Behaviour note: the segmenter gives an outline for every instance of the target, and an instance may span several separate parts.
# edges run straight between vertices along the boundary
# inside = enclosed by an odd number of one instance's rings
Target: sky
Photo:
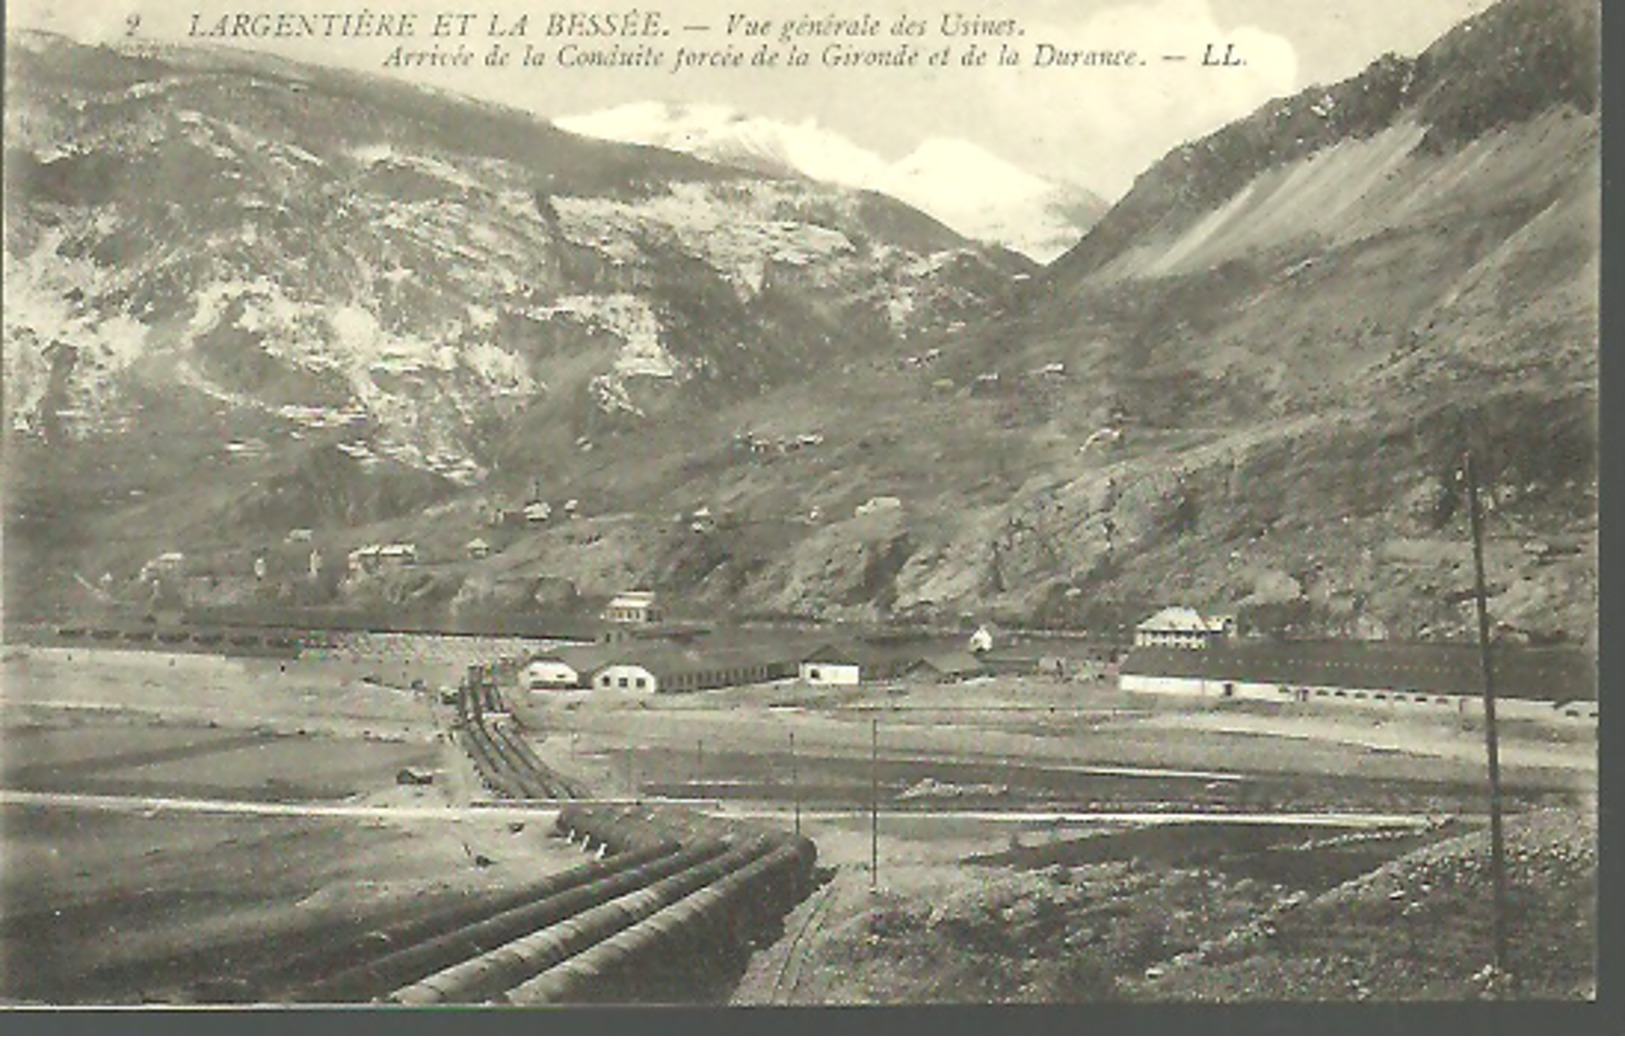
[[[729,42],[722,29],[731,11],[780,23],[801,16],[874,14],[888,28],[901,14],[928,22],[934,36],[944,14],[991,20],[1015,18],[1024,34],[1010,40],[1024,61],[1017,67],[838,69],[819,65],[824,40],[809,43],[815,58],[806,68],[645,69],[485,68],[425,68],[388,72],[381,64],[398,42],[419,50],[431,45],[426,27],[438,13],[474,13],[469,45],[482,56],[492,43],[485,31],[493,14],[504,26],[529,13],[527,40],[552,57],[561,41],[541,35],[548,14],[568,9],[520,0],[282,0],[11,0],[6,25],[51,29],[90,43],[126,37],[134,18],[137,39],[186,44],[194,15],[204,27],[234,13],[418,13],[419,36],[412,40],[348,39],[254,40],[244,44],[302,60],[379,72],[524,108],[548,118],[577,115],[637,101],[723,104],[747,114],[829,129],[887,160],[897,160],[931,139],[965,140],[1040,176],[1072,180],[1114,199],[1166,151],[1250,112],[1269,99],[1352,76],[1384,52],[1414,55],[1459,21],[1489,5],[1490,0],[994,0],[750,0],[678,0],[650,5],[675,32],[660,45],[722,48]],[[1132,49],[1151,57],[1141,68],[1035,67],[1030,61],[1040,42],[1062,49]],[[1234,50],[1245,66],[1203,69],[1200,59],[1209,44]],[[710,25],[710,33],[686,34],[684,25]],[[916,45],[922,53],[947,41],[932,39]],[[1187,54],[1184,62],[1162,61],[1164,54]],[[759,41],[734,39],[748,53]],[[952,41],[960,58],[964,38]]]

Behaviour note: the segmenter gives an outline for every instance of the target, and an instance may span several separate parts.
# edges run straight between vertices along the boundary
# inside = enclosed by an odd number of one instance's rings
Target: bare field
[[[523,886],[580,861],[580,854],[549,837],[547,814],[520,814],[510,819],[436,812],[466,801],[469,785],[459,751],[438,738],[429,694],[359,683],[321,670],[189,655],[171,668],[168,655],[120,653],[115,657],[12,652],[5,662],[0,774],[12,800],[0,807],[0,1000],[22,1003],[85,1004],[263,1000],[296,981],[300,956],[384,930],[405,911]],[[433,786],[396,786],[396,772],[406,767],[435,774]]]
[[[688,695],[562,699],[550,694],[515,693],[516,712],[539,736],[539,749],[556,769],[596,779],[605,789],[665,796],[784,803],[798,794],[809,806],[867,806],[870,784],[878,779],[882,803],[1146,808],[1191,804],[1233,809],[1358,809],[1456,813],[1480,811],[1483,797],[1482,735],[1449,719],[1378,715],[1294,706],[1216,704],[1176,698],[1128,697],[1106,685],[1009,679],[963,686],[898,687],[895,692],[814,690],[794,683]],[[1534,802],[1596,791],[1596,737],[1587,733],[1526,735],[1513,732],[1502,743],[1503,778],[1511,791]],[[869,763],[876,732],[878,763],[872,774]]]

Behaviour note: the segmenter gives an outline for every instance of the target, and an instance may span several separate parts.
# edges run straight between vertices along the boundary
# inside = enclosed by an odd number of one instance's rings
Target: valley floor
[[[961,685],[817,690],[794,683],[663,696],[510,694],[515,716],[544,762],[602,797],[660,801],[797,828],[817,842],[820,884],[746,966],[731,961],[698,1003],[732,990],[734,1004],[1052,1003],[1095,1000],[1450,999],[1483,994],[1490,948],[1485,919],[1483,736],[1458,721],[1299,705],[1242,705],[1124,694],[1105,684],[1003,679]],[[580,861],[581,853],[548,836],[550,809],[470,807],[487,800],[461,750],[441,737],[450,720],[433,689],[462,662],[424,663],[427,689],[357,678],[358,662],[339,667],[174,655],[9,647],[4,664],[0,995],[10,1002],[71,1004],[278,1000],[303,955],[384,928],[410,906],[514,889]],[[1580,999],[1594,990],[1597,745],[1593,731],[1524,725],[1503,732],[1502,755],[1511,823],[1513,985],[1521,996]],[[400,770],[434,773],[430,786],[396,784]]]
[[[817,843],[825,883],[787,919],[781,938],[752,961],[731,999],[737,1005],[1040,1004],[1094,1001],[1456,1000],[1484,996],[1495,983],[1481,971],[1491,960],[1482,732],[1461,721],[1306,705],[1240,705],[1122,694],[1106,685],[1001,679],[974,685],[838,692],[787,685],[672,697],[551,703],[543,696],[519,700],[554,767],[592,776],[602,788],[709,800],[720,809],[799,826]],[[1508,791],[1513,991],[1528,998],[1587,999],[1596,987],[1596,742],[1589,730],[1509,726],[1502,735],[1502,763]]]

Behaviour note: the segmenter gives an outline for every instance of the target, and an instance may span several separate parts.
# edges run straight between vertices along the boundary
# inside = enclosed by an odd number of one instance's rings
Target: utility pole
[[[799,793],[799,787],[795,749],[795,735],[792,729],[789,734],[790,778],[792,790],[794,809],[794,833],[799,837],[801,833],[801,811]]]
[[[1507,979],[1506,890],[1497,732],[1483,553],[1482,521],[1477,492],[1477,480],[1471,453],[1464,453],[1464,471],[1467,484],[1474,557],[1478,636],[1483,685],[1485,736],[1490,794],[1491,863],[1494,899],[1494,966],[1499,980]]]
[[[878,888],[878,717],[871,720],[871,861],[871,887],[872,891]]]

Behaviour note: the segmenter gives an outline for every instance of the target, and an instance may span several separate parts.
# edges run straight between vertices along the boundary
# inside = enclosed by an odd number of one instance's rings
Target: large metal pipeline
[[[808,838],[742,820],[721,819],[683,808],[668,806],[573,804],[561,808],[554,827],[561,833],[588,833],[615,852],[665,840],[720,840],[738,842],[761,838],[774,843],[794,845],[810,865],[816,858],[816,848]]]
[[[489,736],[481,725],[471,724],[462,729],[465,745],[483,781],[494,794],[507,797],[523,797],[519,780],[499,757],[491,744]]]
[[[487,735],[497,753],[519,779],[530,797],[554,798],[559,795],[558,787],[551,772],[532,755],[528,759],[519,746],[520,742],[509,730],[499,723],[492,723],[487,728]]]
[[[467,922],[451,931],[439,934],[342,973],[315,990],[314,999],[330,1001],[364,1001],[489,952],[514,940],[560,922],[624,894],[634,892],[728,851],[725,846],[715,844],[671,853],[482,919]]]
[[[392,1002],[415,1005],[476,1002],[496,996],[626,928],[691,893],[771,852],[771,844],[757,840],[636,891],[610,900],[572,918],[520,938],[474,958],[452,966],[389,995]]]
[[[474,724],[464,730],[470,755],[487,786],[493,793],[505,797],[546,799],[553,794],[546,784],[516,767],[483,727]]]
[[[508,724],[500,724],[495,727],[496,736],[505,741],[517,756],[520,765],[533,774],[545,779],[556,795],[567,797],[580,797],[585,793],[576,785],[552,770],[536,753],[518,728]]]
[[[679,845],[670,842],[634,850],[572,867],[515,891],[437,903],[415,914],[392,920],[386,929],[375,930],[357,939],[351,938],[310,947],[278,971],[293,998],[305,1003],[347,999],[357,988],[348,976],[364,979],[368,965],[391,951],[428,941],[469,924],[540,903],[679,853]]]
[[[615,935],[550,968],[507,992],[507,1002],[520,1006],[612,999],[612,987],[640,969],[655,963],[671,964],[680,972],[693,972],[694,958],[673,954],[682,950],[737,950],[773,916],[784,913],[796,900],[804,862],[795,847],[779,846],[763,857],[672,904]]]
[[[552,771],[518,735],[495,719],[483,723],[465,720],[460,727],[466,748],[487,788],[499,796],[544,799],[576,796],[578,792],[569,783]]]

